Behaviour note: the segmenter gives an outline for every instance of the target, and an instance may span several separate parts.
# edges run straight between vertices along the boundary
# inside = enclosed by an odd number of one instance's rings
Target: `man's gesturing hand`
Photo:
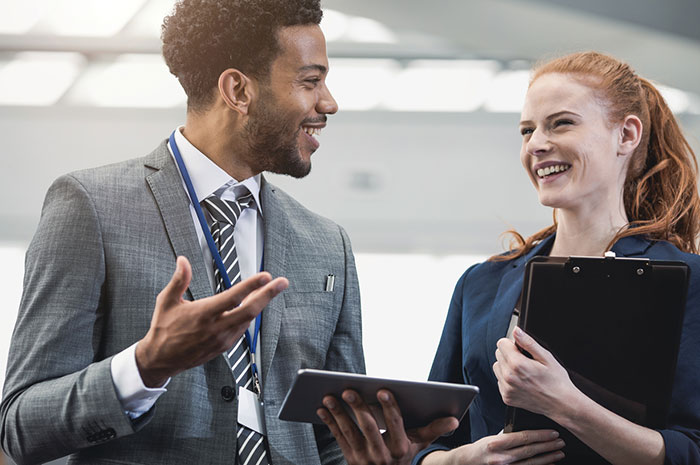
[[[138,368],[145,385],[149,387],[162,386],[167,379],[182,371],[202,364],[229,349],[244,332],[250,323],[275,296],[288,287],[286,278],[272,279],[269,273],[259,273],[214,296],[190,302],[182,298],[191,280],[191,267],[186,257],[178,257],[175,271],[170,281],[158,295],[149,331],[137,345],[135,355]]]

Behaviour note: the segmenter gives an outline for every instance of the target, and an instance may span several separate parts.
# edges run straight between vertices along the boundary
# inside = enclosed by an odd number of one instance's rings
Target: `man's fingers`
[[[183,256],[178,256],[176,262],[176,268],[169,282],[158,295],[158,299],[162,302],[162,308],[166,309],[181,302],[182,296],[186,291],[190,283],[192,271],[189,261]]]
[[[205,299],[201,299],[198,301],[206,306],[207,312],[213,315],[224,312],[233,308],[238,307],[241,303],[249,294],[271,282],[272,278],[270,274],[266,272],[262,272],[248,278],[234,285],[228,289]]]
[[[263,286],[249,293],[244,301],[240,306],[226,310],[221,315],[221,320],[225,322],[228,328],[232,328],[242,323],[248,323],[258,315],[272,299],[288,287],[288,279],[280,277],[268,282]]]
[[[421,449],[425,447],[439,437],[455,430],[459,425],[459,421],[454,417],[444,417],[435,420],[425,427],[414,429],[409,432],[409,436],[413,442],[420,444]]]
[[[401,457],[407,453],[407,449],[409,442],[404,426],[403,417],[399,407],[392,393],[388,390],[382,389],[377,392],[377,398],[381,405],[388,434],[387,441],[387,445],[393,457]]]
[[[340,431],[345,438],[351,450],[360,451],[364,450],[365,447],[362,435],[353,421],[348,415],[338,400],[332,396],[327,396],[323,398],[322,404],[326,407],[337,424]]]
[[[377,451],[381,451],[384,446],[384,442],[375,419],[370,409],[355,391],[347,389],[342,394],[343,400],[350,406],[357,421],[358,426],[369,446],[370,450]]]
[[[334,418],[329,411],[324,408],[319,408],[316,413],[319,417],[327,426],[336,440],[343,453],[346,457],[352,452],[352,450],[349,444]]]

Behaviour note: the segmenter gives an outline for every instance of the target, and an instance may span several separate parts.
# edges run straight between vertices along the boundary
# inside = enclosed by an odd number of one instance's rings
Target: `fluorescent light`
[[[394,78],[400,67],[396,60],[384,59],[336,59],[330,60],[330,70],[327,80],[329,89],[338,103],[340,110],[371,110],[379,105],[383,96],[391,86]]]
[[[85,61],[81,55],[76,53],[53,53],[23,52],[16,55],[12,61],[6,63],[0,70],[0,105],[18,105],[45,106],[55,104],[71,85],[83,66]]]
[[[685,91],[670,87],[661,85],[657,85],[657,87],[669,107],[674,114],[684,113],[688,110],[691,104],[690,96]]]
[[[149,0],[146,4],[126,26],[123,32],[131,36],[154,37],[159,38],[161,33],[161,27],[165,16],[170,15],[174,7],[175,0]]]
[[[477,110],[482,104],[486,96],[485,92],[488,88],[490,81],[500,65],[496,61],[484,60],[417,60],[410,63],[408,67],[399,73],[391,88],[387,90],[383,103],[388,109],[399,111],[420,111],[465,112]]]
[[[530,72],[526,70],[519,70],[515,71],[502,71],[495,76],[491,83],[487,98],[484,104],[484,109],[493,112],[505,112],[520,113],[523,106],[530,78]]]
[[[373,19],[362,17],[351,17],[344,37],[350,41],[357,42],[380,43],[396,43],[397,39],[394,33],[385,25]]]
[[[0,33],[5,34],[22,34],[30,31],[47,9],[51,7],[57,0],[16,0],[11,2],[6,2],[0,6]]]
[[[176,78],[170,74],[160,55],[152,54],[126,54],[118,57],[113,63],[91,65],[80,78],[66,100],[78,104],[112,107],[163,108],[185,105],[186,97]]]
[[[397,39],[393,31],[381,22],[370,18],[348,15],[338,11],[330,9],[324,9],[324,13],[322,21],[320,25],[328,42],[338,41],[357,42],[370,43],[396,43]]]
[[[320,25],[327,41],[336,41],[342,38],[346,33],[349,23],[349,16],[336,10],[328,9],[323,9],[323,17]]]
[[[119,32],[142,6],[146,0],[62,0],[54,3],[52,8],[48,9],[47,13],[38,23],[35,32],[51,34],[74,36],[92,36],[109,37]]]

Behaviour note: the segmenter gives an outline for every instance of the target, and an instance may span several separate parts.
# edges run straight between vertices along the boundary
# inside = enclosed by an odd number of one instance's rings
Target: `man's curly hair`
[[[188,110],[203,110],[211,104],[212,89],[217,86],[220,73],[229,68],[235,68],[256,79],[265,80],[269,75],[271,64],[280,51],[277,35],[279,28],[289,26],[319,24],[323,15],[319,0],[179,0],[170,16],[165,17],[161,33],[163,57],[171,72],[178,78],[188,97]]]

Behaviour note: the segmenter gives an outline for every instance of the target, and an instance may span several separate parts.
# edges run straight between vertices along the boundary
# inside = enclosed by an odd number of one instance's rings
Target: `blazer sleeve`
[[[475,265],[465,272],[456,284],[437,351],[434,360],[429,376],[429,381],[436,381],[463,384],[465,383],[463,367],[463,353],[464,335],[462,331],[463,323],[462,318],[463,310],[464,286],[468,275]],[[426,455],[437,450],[447,450],[458,447],[464,444],[464,438],[470,438],[469,412],[468,411],[453,434],[439,438],[429,446],[414,457],[413,465],[419,464]]]
[[[0,409],[1,421],[0,436],[3,449],[18,464],[43,462],[72,453],[77,450],[133,433],[151,416],[148,412],[141,421],[133,424],[122,410],[112,382],[110,369],[111,357],[99,361],[99,347],[101,319],[106,309],[101,301],[101,292],[105,277],[105,260],[98,215],[88,192],[76,178],[68,175],[56,180],[47,193],[38,229],[27,251],[25,263],[24,290],[10,347],[4,393]]]
[[[693,465],[700,464],[700,284],[700,276],[691,276],[691,288],[688,293],[682,333],[668,423],[668,428],[660,431],[664,440],[666,453],[665,465]]]
[[[345,283],[341,309],[334,333],[329,347],[324,369],[329,370],[365,374],[365,364],[362,343],[362,330],[360,297],[359,286],[354,258],[349,238],[343,228],[339,226],[344,250],[344,259]],[[326,425],[314,425],[314,432],[322,464],[346,464],[340,449]]]

